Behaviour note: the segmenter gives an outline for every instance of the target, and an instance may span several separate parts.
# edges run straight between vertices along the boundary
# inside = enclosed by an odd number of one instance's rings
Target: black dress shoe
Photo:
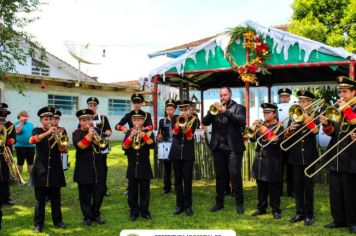
[[[210,209],[210,212],[215,212],[220,210],[224,208],[224,205],[219,203],[217,203],[213,206],[214,207]]]
[[[39,233],[43,231],[43,227],[41,226],[35,226],[34,232],[37,233]]]
[[[66,228],[66,225],[62,222],[60,222],[54,225],[54,226],[58,228]]]
[[[193,212],[192,207],[191,209],[190,207],[185,210],[187,216],[192,216],[193,214]]]
[[[236,208],[236,212],[239,214],[243,214],[244,213],[244,209],[242,205],[238,205]]]
[[[150,214],[143,214],[141,215],[142,217],[143,218],[147,220],[151,220],[152,218]]]
[[[13,199],[8,199],[8,202],[7,200],[5,204],[9,206],[11,206],[15,205],[15,201],[11,200]]]
[[[181,214],[184,210],[183,208],[179,207],[177,207],[173,213],[173,215],[177,215]]]
[[[356,234],[356,225],[353,225],[349,227],[349,232],[355,234]]]
[[[274,219],[281,219],[281,213],[277,212],[274,212],[273,215]]]
[[[111,196],[111,193],[107,191],[105,192],[105,196]]]
[[[90,226],[92,222],[90,219],[87,219],[83,221],[84,225],[86,226]]]
[[[304,223],[305,226],[309,226],[313,224],[314,224],[314,219],[312,218],[306,217]]]
[[[138,215],[136,214],[130,214],[129,220],[131,221],[135,221],[138,217]]]
[[[323,226],[326,228],[330,229],[344,227],[347,225],[341,224],[337,224],[334,222],[332,222]]]
[[[167,194],[171,192],[171,190],[163,190],[162,194],[163,192],[163,194]]]
[[[256,216],[266,214],[266,211],[261,211],[257,210],[252,214],[250,215],[254,217]]]
[[[295,223],[303,220],[304,219],[303,215],[299,214],[295,215],[292,219],[291,217],[290,223]]]
[[[93,220],[94,221],[101,225],[106,223],[105,222],[105,221],[102,217],[98,216],[96,217],[94,217]]]

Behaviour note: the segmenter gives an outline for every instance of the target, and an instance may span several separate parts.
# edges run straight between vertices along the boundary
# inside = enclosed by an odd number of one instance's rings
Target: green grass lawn
[[[122,194],[126,190],[127,182],[125,178],[127,160],[118,143],[114,143],[112,151],[109,156],[108,161],[109,168],[108,185],[112,196],[105,197],[101,211],[106,220],[106,225],[93,224],[89,227],[83,226],[78,197],[77,184],[73,182],[74,158],[74,151],[70,150],[70,160],[72,164],[69,170],[65,172],[67,185],[62,191],[62,204],[63,220],[68,229],[60,230],[53,227],[50,212],[50,203],[46,207],[46,217],[44,229],[44,233],[38,235],[119,235],[120,230],[127,229],[234,229],[238,235],[339,235],[349,235],[347,228],[331,230],[324,229],[323,225],[331,221],[328,196],[328,189],[326,185],[317,185],[315,196],[315,222],[313,226],[305,227],[302,222],[290,225],[289,220],[295,214],[294,199],[282,196],[282,220],[274,220],[271,214],[255,217],[250,216],[255,210],[257,195],[255,182],[244,182],[245,206],[245,215],[236,215],[233,198],[229,196],[225,198],[225,209],[215,213],[208,212],[214,203],[215,191],[215,181],[193,181],[193,206],[194,214],[191,218],[184,215],[173,216],[172,212],[175,208],[175,194],[162,195],[162,179],[153,179],[151,185],[150,209],[153,219],[149,221],[139,218],[134,223],[128,220],[129,211],[126,196]],[[2,227],[0,235],[33,235],[34,197],[33,187],[25,186],[11,188],[11,196],[16,201],[16,205],[12,207],[5,206]],[[23,178],[28,179],[27,172]]]

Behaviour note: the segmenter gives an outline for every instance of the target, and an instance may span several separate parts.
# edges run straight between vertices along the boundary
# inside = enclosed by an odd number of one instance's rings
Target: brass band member
[[[165,118],[164,118],[159,121],[159,125],[157,139],[158,142],[167,142],[172,143],[173,137],[172,123],[175,116],[176,108],[176,102],[172,99],[170,99],[166,101],[165,106]],[[163,193],[166,194],[170,192],[171,192],[171,182],[172,164],[171,160],[167,159],[166,159],[164,160],[163,161],[164,167],[163,174],[164,182]]]
[[[341,153],[329,166],[329,182],[330,200],[331,214],[333,218],[333,222],[324,226],[328,228],[347,227],[348,225],[350,233],[356,233],[356,160],[355,156],[356,150],[356,143],[353,143],[350,147]],[[330,148],[340,140],[351,132],[356,126],[356,104],[354,103],[341,110],[342,117],[341,122],[336,124],[329,121],[325,116],[321,116],[320,120],[323,126],[323,131],[327,134],[332,137],[328,147]],[[344,77],[338,77],[338,91],[340,99],[337,104],[341,107],[355,97],[356,93],[356,82]],[[334,157],[342,149],[356,139],[356,134],[354,131],[350,136],[339,143],[335,149],[328,154],[330,157]]]
[[[99,224],[104,224],[105,222],[100,213],[100,208],[103,200],[105,188],[104,179],[105,172],[101,154],[100,153],[101,150],[99,146],[101,138],[100,137],[101,131],[98,127],[93,127],[93,111],[89,109],[83,109],[76,112],[76,115],[79,120],[80,128],[73,132],[73,144],[76,150],[76,161],[74,173],[74,180],[78,185],[79,198],[81,210],[84,218],[84,225],[90,226],[93,220]]]
[[[112,134],[112,130],[108,119],[107,116],[100,114],[99,113],[97,109],[98,109],[99,102],[98,98],[94,97],[91,97],[87,99],[88,108],[92,110],[94,113],[93,117],[93,121],[94,127],[100,128],[103,139],[104,138],[109,138]],[[109,145],[106,149],[101,151],[102,156],[102,160],[104,164],[105,174],[105,181],[104,179],[105,185],[105,196],[109,196],[112,194],[108,191],[107,184],[107,177],[108,171],[107,160],[107,156],[109,152]]]
[[[294,197],[293,175],[292,170],[292,165],[288,163],[288,155],[289,155],[288,151],[282,151],[283,158],[282,159],[282,172],[283,180],[281,183],[281,195],[283,195],[283,187],[284,175],[286,169],[287,194],[288,196],[293,197]],[[292,93],[291,89],[286,88],[282,88],[278,90],[279,100],[279,104],[290,104],[286,106],[289,106],[293,104],[291,103],[290,102],[290,97]],[[288,120],[282,125],[286,126],[288,124]],[[284,117],[279,117],[280,121],[284,120]]]
[[[6,202],[8,199],[8,192],[7,192],[9,184],[9,169],[5,159],[4,151],[5,147],[8,147],[12,145],[15,141],[15,132],[11,133],[13,134],[8,134],[5,125],[6,121],[5,117],[11,112],[4,108],[0,108],[0,229],[1,231],[2,215],[2,207]]]
[[[150,149],[154,149],[154,136],[152,131],[143,131],[144,118],[145,114],[142,110],[131,116],[134,127],[126,133],[126,135],[122,147],[128,159],[128,164],[126,176],[128,180],[128,203],[130,210],[129,220],[134,221],[140,214],[144,219],[149,220],[151,219],[151,215],[149,211],[150,185],[150,181],[153,177],[150,161]]]
[[[125,133],[130,129],[134,128],[132,121],[132,115],[136,114],[140,111],[142,111],[141,109],[142,105],[144,102],[144,98],[142,94],[136,93],[131,96],[131,101],[133,110],[126,114],[125,115],[115,127],[116,130],[121,131]],[[151,117],[151,115],[149,112],[145,112],[143,128],[143,130],[147,130],[152,131],[153,129],[153,125]],[[127,189],[123,194],[127,195],[128,191]],[[128,124],[129,128],[128,128],[124,125]]]
[[[177,102],[180,110],[180,117],[174,117],[172,122],[173,128],[173,140],[169,155],[169,157],[173,163],[173,169],[175,177],[176,204],[176,208],[173,214],[176,215],[181,214],[184,210],[187,216],[193,216],[192,203],[192,180],[194,157],[195,154],[194,149],[194,133],[199,124],[199,120],[193,116],[193,108],[190,107],[190,101]]]
[[[32,180],[35,192],[35,199],[36,199],[34,220],[35,232],[42,232],[45,218],[45,210],[46,196],[50,197],[53,223],[57,228],[66,228],[65,224],[62,222],[61,201],[61,187],[65,187],[66,185],[60,154],[61,150],[67,147],[60,146],[54,135],[56,129],[53,125],[53,115],[55,111],[53,107],[42,107],[37,114],[39,116],[42,127],[36,127],[33,131],[30,140],[30,144],[36,144],[36,156],[32,172]]]
[[[262,145],[267,145],[264,147],[257,145],[255,157],[252,168],[252,177],[256,179],[258,192],[258,199],[257,210],[251,215],[254,216],[266,214],[266,210],[268,206],[268,198],[274,219],[281,219],[280,198],[280,185],[283,176],[281,163],[282,155],[280,147],[281,137],[277,135],[284,132],[283,124],[278,122],[276,119],[276,112],[278,108],[276,105],[268,103],[264,103],[260,105],[263,110],[263,115],[265,120],[262,124],[258,119],[254,124],[257,134],[249,140],[254,141],[262,136],[261,141]]]
[[[229,174],[232,187],[235,197],[236,210],[237,214],[243,214],[244,210],[243,206],[244,200],[242,181],[242,174],[241,172],[243,153],[245,149],[244,141],[242,135],[243,129],[246,124],[246,108],[242,105],[238,104],[233,100],[231,99],[232,95],[230,87],[220,88],[220,102],[224,105],[214,104],[218,107],[219,113],[213,116],[209,110],[208,114],[203,118],[203,125],[207,126],[212,124],[212,135],[210,144],[210,148],[213,153],[215,171],[216,175],[216,199],[215,204],[210,211],[215,212],[223,208],[224,208],[224,192],[229,182],[228,175]]]
[[[319,130],[316,121],[311,121],[313,117],[312,111],[306,111],[308,114],[304,122],[289,121],[287,126],[291,128],[286,129],[285,136],[288,137],[301,128],[303,128],[303,131],[297,134],[287,143],[292,144],[303,136],[307,131],[313,131],[289,150],[288,162],[293,166],[293,174],[296,208],[296,214],[290,221],[293,223],[304,220],[304,225],[308,226],[314,224],[313,206],[314,208],[314,179],[309,178],[304,175],[304,169],[315,160],[318,156],[316,137]],[[303,109],[310,105],[315,97],[314,94],[308,91],[298,91],[297,94],[299,104]]]
[[[67,136],[68,135],[66,129],[64,127],[60,127],[59,124],[61,117],[62,113],[58,110],[55,110],[53,118],[53,125],[59,133],[63,136]],[[68,155],[69,142],[68,142],[66,146],[65,144],[65,148],[61,148],[61,154],[62,166],[63,164],[63,155]],[[68,156],[67,157],[68,159]],[[64,169],[64,166],[63,167]]]
[[[10,120],[6,120],[5,126],[7,130],[7,135],[10,137],[14,136],[16,133],[14,125]],[[5,204],[11,206],[15,205],[15,201],[11,199],[10,195],[11,195],[10,191],[10,187],[8,183],[6,193],[6,197]],[[0,108],[8,109],[8,105],[5,103],[0,103]],[[13,148],[12,148],[15,143],[15,142],[9,145],[9,147],[10,151],[13,152]],[[5,115],[5,120],[7,117],[7,115]]]
[[[125,133],[130,129],[134,127],[133,125],[131,116],[138,113],[140,111],[142,111],[141,108],[144,101],[144,98],[142,94],[136,93],[131,96],[131,100],[133,108],[133,110],[125,115],[115,127],[117,131],[122,131]],[[145,130],[152,131],[153,129],[153,125],[151,117],[151,115],[149,112],[145,112],[143,128]],[[129,127],[128,129],[125,125],[128,123]]]

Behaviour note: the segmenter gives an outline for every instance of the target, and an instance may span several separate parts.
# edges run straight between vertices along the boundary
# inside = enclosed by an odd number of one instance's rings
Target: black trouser
[[[140,212],[141,214],[142,215],[148,215],[150,214],[148,209],[149,209],[150,187],[150,179],[129,179],[128,182],[128,204],[130,208],[130,213],[131,215],[135,215],[137,216]],[[140,197],[139,201],[138,197]]]
[[[293,165],[293,171],[295,194],[296,209],[296,213],[299,214],[303,215],[304,217],[313,218],[314,195],[314,178],[310,178],[306,176],[305,177],[304,170],[307,166],[299,166]],[[315,168],[313,168],[309,171],[313,172]]]
[[[164,172],[163,171],[164,183],[164,188],[162,188],[166,191],[171,191],[171,180],[172,166],[172,162],[169,160],[163,160]]]
[[[10,183],[9,182],[5,182],[5,188],[6,186],[5,193],[5,202],[9,201],[10,199]]]
[[[216,202],[223,204],[224,200],[224,191],[226,190],[226,186],[231,182],[233,193],[234,191],[236,205],[242,205],[244,202],[243,188],[242,181],[242,175],[241,171],[242,163],[243,152],[236,153],[234,152],[217,149],[213,152],[213,157],[216,176],[216,192],[217,194],[216,198]],[[230,179],[227,177],[230,176]]]
[[[341,172],[330,171],[329,177],[329,181],[330,201],[331,213],[335,223],[341,225],[351,226],[352,225],[356,225],[356,173],[339,173]]]
[[[264,212],[266,211],[268,204],[268,197],[269,199],[269,203],[272,209],[273,214],[274,212],[281,213],[280,204],[280,183],[276,183],[268,182],[260,180],[255,180],[257,181],[258,195],[258,199],[257,210]]]
[[[51,203],[51,207],[52,219],[54,225],[58,224],[58,223],[62,222],[61,201],[61,197],[60,188],[58,187],[35,187],[35,200],[36,198],[35,206],[34,225],[43,227],[44,223],[45,215],[45,211],[46,197],[47,195],[50,199]]]
[[[284,152],[283,150],[282,155],[282,172],[283,180],[281,184],[280,193],[282,196],[283,194],[283,183],[285,178],[284,177],[285,169],[286,171],[286,176],[287,190],[287,194],[293,194],[294,192],[293,172],[293,166],[289,163],[288,162],[288,158],[289,152]]]
[[[84,220],[90,220],[94,218],[95,217],[100,217],[100,209],[103,199],[104,195],[105,185],[102,183],[93,184],[95,183],[91,184],[78,184],[79,197],[81,209],[82,213],[84,217]]]
[[[103,161],[104,167],[104,182],[105,188],[104,193],[107,192],[108,188],[107,187],[107,177],[108,173],[107,158],[107,154],[101,154],[101,157]]]
[[[192,206],[192,184],[193,164],[194,160],[181,160],[173,159],[173,167],[175,178],[176,203],[177,208],[178,207],[185,208],[191,208]]]
[[[5,191],[6,187],[6,183],[4,182],[0,182],[0,228],[1,230],[2,214],[2,207],[5,202],[6,202]]]

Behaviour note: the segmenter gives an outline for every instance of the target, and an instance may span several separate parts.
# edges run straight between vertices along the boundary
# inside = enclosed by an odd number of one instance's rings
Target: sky
[[[69,54],[68,47],[82,58],[95,63],[90,65],[81,64],[81,70],[91,76],[98,77],[98,81],[107,83],[131,80],[135,80],[148,75],[150,71],[166,62],[167,58],[161,57],[149,59],[147,54],[224,32],[227,28],[236,26],[246,20],[252,20],[265,26],[289,23],[292,13],[291,5],[294,0],[158,0],[47,0],[47,4],[41,6],[36,15],[40,18],[25,29],[51,53],[78,68],[78,61]],[[102,56],[105,49],[105,57]]]

